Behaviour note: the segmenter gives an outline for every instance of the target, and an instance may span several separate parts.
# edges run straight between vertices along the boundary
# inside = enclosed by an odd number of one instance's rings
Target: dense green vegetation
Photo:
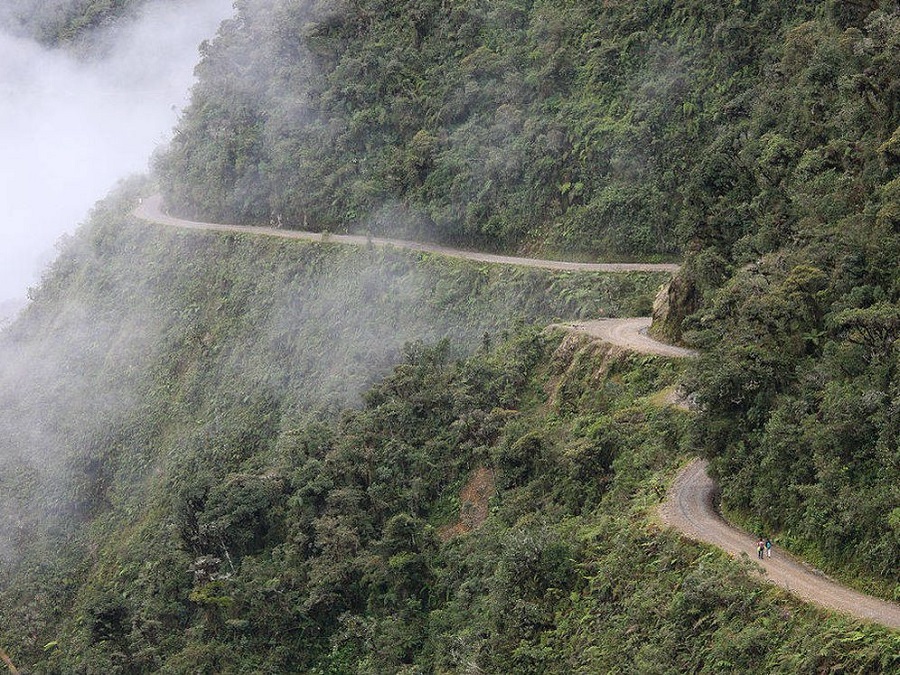
[[[348,318],[374,298],[353,296],[354,278],[377,273],[432,276],[461,290],[460,271],[416,256],[222,235],[170,232],[123,221],[131,194],[98,207],[89,226],[67,243],[24,317],[3,335],[3,370],[4,488],[17,499],[3,506],[4,549],[0,580],[0,642],[20,666],[49,673],[328,672],[602,672],[633,664],[635,672],[748,670],[756,667],[814,673],[833,668],[886,671],[897,664],[896,636],[880,629],[828,618],[753,581],[743,564],[659,530],[653,510],[679,462],[693,451],[690,414],[658,405],[659,393],[679,381],[685,364],[624,353],[587,338],[527,325],[483,337],[483,328],[509,322],[492,305],[491,324],[466,323],[465,302],[419,302],[421,323],[470,325],[472,355],[457,356],[465,337],[406,345],[394,370],[365,392],[360,408],[330,415],[311,415],[309,406],[339,391],[320,371],[307,371],[310,352],[344,352],[330,367],[349,386],[375,376],[384,362],[341,341],[354,334]],[[473,266],[495,295],[524,282]],[[506,313],[561,302],[551,290],[513,295],[527,303]],[[295,302],[308,308],[289,317],[292,346],[266,319],[289,312]],[[390,305],[409,306],[411,293],[383,296],[385,320],[395,322]],[[316,329],[331,326],[329,347],[316,343]],[[482,497],[465,497],[469,483],[480,476]],[[342,279],[333,298],[324,301],[325,289]],[[342,309],[323,314],[315,308],[337,302]],[[273,291],[295,283],[290,298]]]
[[[135,222],[126,213],[147,184],[135,181],[98,206],[86,227],[66,243],[20,320],[0,334],[0,646],[35,672],[736,672],[887,672],[900,668],[897,634],[822,614],[756,582],[747,566],[661,530],[652,512],[680,461],[699,452],[711,458],[729,514],[874,592],[898,599],[900,560],[900,12],[895,1],[860,0],[816,2],[662,0],[631,2],[264,1],[235,3],[237,14],[204,49],[194,97],[156,171],[170,205],[185,215],[220,220],[402,235],[495,249],[613,258],[684,257],[684,268],[669,290],[669,321],[656,330],[702,350],[696,364],[633,356],[543,327],[558,318],[647,314],[660,276],[563,274],[479,265],[418,254],[165,229]],[[697,415],[658,406],[658,393],[682,380],[697,395]],[[88,22],[127,3],[92,3],[66,25]]]
[[[898,344],[900,333],[900,93],[900,12],[839,13],[859,6],[832,2],[833,19],[792,26],[746,120],[735,126],[729,139],[745,137],[733,152],[734,178],[706,188],[706,197],[728,207],[722,214],[748,214],[743,233],[719,223],[713,235],[701,235],[705,247],[692,258],[689,271],[705,299],[702,308],[682,325],[687,337],[706,353],[694,382],[706,410],[705,447],[714,458],[726,502],[764,528],[781,532],[784,539],[833,567],[849,567],[887,581],[881,592],[900,599],[900,454]],[[739,178],[750,166],[754,181]]]
[[[146,4],[147,0],[9,0],[0,7],[0,25],[14,34],[27,35],[48,46],[77,43],[87,51],[91,51],[90,42],[93,32],[101,28],[108,28],[129,11]]]
[[[382,2],[371,0],[315,4],[273,2],[237,4],[238,15],[204,51],[198,86],[170,150],[157,162],[169,201],[180,211],[209,218],[256,222],[280,215],[291,226],[389,231],[474,245],[617,258],[684,253],[685,269],[672,291],[672,319],[658,331],[700,347],[707,355],[691,379],[704,407],[702,445],[723,483],[725,502],[735,513],[830,565],[886,578],[888,596],[900,579],[900,454],[897,439],[900,240],[900,11],[895,1],[843,0],[820,2],[659,0],[639,2]]]
[[[665,160],[694,148],[700,130],[684,123],[688,101],[701,96],[720,75],[712,69],[699,81],[678,56],[678,46],[654,44],[673,41],[674,24],[659,28],[669,36],[650,33],[654,14],[639,8],[634,34],[619,35],[618,25],[632,9],[579,3],[483,2],[425,2],[237,3],[238,18],[224,25],[217,40],[208,44],[197,72],[200,81],[168,155],[158,165],[169,202],[184,213],[229,221],[264,222],[274,216],[295,227],[384,231],[491,247],[538,246],[567,252],[621,257],[664,255],[678,251],[675,227],[680,215],[672,197],[680,180]],[[718,45],[704,40],[703,53],[693,56],[697,70],[705,57],[720,59]],[[704,24],[721,20],[731,8],[702,17]]]
[[[258,455],[277,434],[313,420],[332,420],[346,407],[360,404],[360,394],[398,361],[407,342],[448,339],[452,355],[489,346],[499,332],[520,322],[545,325],[555,319],[646,311],[660,275],[553,274],[537,270],[485,266],[407,252],[291,242],[248,236],[184,233],[130,221],[127,215],[143,185],[137,182],[96,208],[89,226],[65,244],[22,318],[2,334],[0,426],[4,461],[2,523],[0,582],[4,595],[4,628],[32,647],[52,640],[54,622],[86,587],[98,547],[128,528],[160,486],[153,481],[157,473],[185,473],[198,481],[207,469]],[[165,530],[174,515],[172,508],[157,510],[143,527]]]

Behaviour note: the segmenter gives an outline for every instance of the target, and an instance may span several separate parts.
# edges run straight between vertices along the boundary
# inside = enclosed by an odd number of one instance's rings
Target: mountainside
[[[287,3],[239,4],[238,15],[204,51],[197,87],[170,149],[156,162],[169,203],[181,213],[229,221],[282,223],[288,227],[394,232],[491,248],[539,250],[597,257],[685,255],[685,269],[673,282],[657,333],[699,347],[705,354],[690,380],[704,411],[699,441],[721,480],[725,505],[754,528],[778,532],[824,564],[887,577],[889,596],[900,579],[900,485],[898,343],[900,324],[900,13],[897,1],[837,0],[826,2],[524,2]]]
[[[211,220],[263,222],[275,217],[294,227],[410,231],[427,237],[505,247],[539,247],[592,255],[647,256],[717,246],[726,257],[740,240],[740,257],[755,256],[787,243],[800,207],[821,208],[807,189],[874,194],[891,176],[872,166],[877,147],[890,156],[896,123],[896,17],[889,11],[868,15],[877,2],[574,2],[341,2],[268,2],[238,4],[238,14],[206,48],[197,72],[200,82],[169,153],[160,163],[168,199],[179,211]],[[780,184],[799,180],[804,204]],[[802,175],[792,175],[805,151],[819,148],[802,161]],[[846,186],[832,180],[848,173]]]
[[[236,3],[236,14],[203,49],[194,96],[151,179],[130,179],[103,201],[61,251],[18,319],[0,330],[0,649],[27,673],[791,672],[890,672],[900,667],[897,632],[822,612],[760,582],[752,566],[662,528],[655,511],[678,467],[699,453],[708,459],[729,517],[869,593],[900,600],[900,9],[894,0],[799,2],[664,0],[633,2],[267,0]],[[326,234],[343,231],[441,241],[470,248],[586,259],[683,259],[683,268],[657,297],[669,275],[578,273],[496,266],[389,248],[340,246]],[[700,352],[696,360],[632,354],[586,335],[545,328],[556,321],[651,314],[655,332]],[[170,210],[184,217],[327,232],[315,243],[231,233],[176,230],[139,221],[129,214],[158,181]],[[66,25],[120,12],[133,3],[88,3]],[[670,404],[679,386],[697,404],[691,412]]]
[[[654,284],[641,289],[639,276],[510,273],[423,256],[219,234],[179,233],[130,222],[126,213],[136,197],[126,191],[97,208],[89,224],[67,244],[25,313],[2,337],[4,487],[1,591],[0,644],[29,672],[372,672],[603,672],[631,662],[636,672],[773,668],[777,671],[888,670],[897,664],[896,634],[821,614],[755,582],[745,566],[660,529],[653,514],[667,482],[691,448],[692,415],[664,404],[687,363],[624,352],[586,337],[525,325],[495,333],[518,313],[544,324],[577,296],[594,311],[599,288],[613,283],[616,297],[645,307]],[[353,392],[397,359],[401,364],[365,393],[361,407],[334,415],[310,412],[354,402]],[[385,325],[453,338],[430,346],[413,342],[394,355],[405,336],[385,333]],[[417,308],[417,317],[395,317],[391,308]]]
[[[140,526],[166,529],[174,516],[171,503],[148,513],[139,508],[186,475],[188,493],[209,489],[190,480],[209,470],[237,469],[246,460],[266,465],[265,453],[312,420],[333,423],[343,409],[360,405],[362,393],[403,357],[429,351],[423,344],[448,340],[442,359],[490,345],[500,333],[534,322],[544,325],[558,319],[645,311],[664,275],[560,273],[485,265],[408,252],[278,241],[250,236],[174,232],[129,220],[128,211],[137,201],[137,184],[96,208],[89,225],[66,244],[20,319],[0,335],[3,448],[5,463],[0,552],[5,593],[3,626],[33,648],[55,636],[52,617],[75,601],[96,571],[82,558],[92,549],[99,565],[118,541],[113,531]]]

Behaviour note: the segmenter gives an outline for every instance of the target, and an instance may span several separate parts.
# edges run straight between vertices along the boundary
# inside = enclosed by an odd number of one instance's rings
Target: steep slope
[[[702,351],[690,383],[701,405],[698,442],[722,485],[724,503],[752,529],[770,530],[830,568],[861,577],[890,598],[900,581],[900,429],[897,422],[900,320],[900,37],[900,9],[894,0],[830,0],[826,2],[657,0],[634,2],[400,2],[292,3],[272,1],[239,7],[239,17],[206,47],[195,94],[171,147],[157,162],[164,192],[176,211],[192,218],[400,236],[495,250],[546,251],[591,259],[685,254],[684,270],[670,285],[663,336]]]
[[[509,275],[482,268],[472,277],[444,259],[438,269],[428,257],[224,233],[174,232],[127,221],[137,191],[103,203],[51,270],[23,318],[2,335],[4,400],[4,494],[4,543],[0,579],[0,643],[17,665],[39,672],[227,672],[311,670],[361,672],[480,669],[491,672],[597,672],[622,663],[671,663],[673,670],[732,667],[888,669],[897,663],[891,635],[878,628],[829,618],[754,584],[741,567],[656,529],[653,514],[665,485],[690,447],[689,418],[654,401],[680,377],[686,362],[633,354],[583,335],[520,326],[503,339],[483,339],[485,323],[470,324],[470,358],[454,359],[450,343],[407,345],[396,369],[364,394],[364,406],[330,418],[309,414],[310,407],[352,389],[354,372],[384,363],[348,348],[353,332],[347,310],[319,311],[325,287],[365,272],[437,275],[423,290],[398,294],[398,308],[418,307],[419,319],[459,329],[463,305],[501,296],[506,310],[553,307],[568,296],[595,298],[604,275],[555,297],[552,282],[540,296],[534,270]],[[459,519],[465,485],[486,472],[493,476],[487,514],[467,535],[444,535]],[[392,329],[423,329],[391,312],[388,297],[367,294],[355,309],[376,301]],[[459,290],[449,309],[429,299],[443,283]],[[336,383],[308,368],[325,357]],[[641,275],[616,275],[619,297]],[[348,308],[354,283],[343,281],[338,306]],[[266,317],[287,321],[288,327],[272,334]],[[472,312],[509,325],[494,308]],[[346,366],[326,357],[337,350],[350,352]],[[285,295],[307,308],[298,313]]]
[[[238,4],[239,14],[205,50],[194,100],[158,170],[169,199],[183,216],[453,241],[464,246],[644,257],[687,251],[684,273],[670,287],[671,333],[702,349],[696,366],[526,325],[607,315],[648,314],[658,274],[603,275],[492,267],[415,253],[258,238],[243,233],[177,232],[132,221],[128,215],[144,185],[133,185],[98,207],[90,222],[64,249],[23,317],[0,336],[1,456],[0,648],[36,672],[455,672],[609,672],[632,663],[635,672],[892,672],[900,667],[896,633],[815,610],[751,580],[747,566],[659,529],[653,514],[678,466],[699,447],[708,454],[731,514],[890,596],[896,593],[900,523],[898,485],[898,240],[897,230],[898,12],[892,2],[611,2],[315,3],[269,1]],[[472,478],[491,474],[495,491],[480,527],[452,538]],[[697,419],[656,403],[686,373],[701,407]]]
[[[312,670],[355,672],[480,669],[491,672],[597,672],[621,664],[671,663],[672,670],[731,667],[888,669],[896,663],[889,633],[824,616],[753,584],[740,567],[655,528],[652,516],[661,491],[690,445],[687,416],[655,405],[656,393],[677,381],[683,365],[625,351],[581,335],[525,328],[464,360],[452,359],[447,345],[407,347],[401,365],[365,395],[365,408],[347,412],[333,425],[309,420],[290,404],[290,389],[271,390],[286,357],[267,357],[268,387],[234,375],[215,355],[253,352],[261,334],[224,329],[231,316],[217,296],[191,297],[190,288],[204,282],[202,249],[208,249],[222,278],[238,286],[245,272],[264,277],[259,261],[278,267],[270,248],[262,259],[248,255],[248,242],[230,241],[230,255],[214,244],[229,234],[170,236],[108,222],[90,231],[91,255],[65,256],[22,323],[12,330],[23,366],[63,355],[75,371],[59,383],[62,399],[72,399],[72,380],[106,393],[75,418],[57,405],[51,418],[67,424],[66,483],[43,493],[49,501],[78,497],[78,508],[18,544],[29,557],[17,566],[4,565],[1,640],[15,662],[39,672],[226,672]],[[33,338],[23,327],[53,317],[47,328],[71,342],[72,328],[60,308],[94,287],[98,295],[80,308],[102,307],[101,296],[128,283],[148,292],[141,269],[153,270],[155,303],[175,309],[172,326],[132,342],[150,314],[133,300],[120,310],[127,319],[111,340],[93,331],[80,335],[83,351],[52,337],[34,358],[25,357]],[[486,519],[465,536],[439,536],[460,515],[459,492],[485,467],[494,475],[494,491]],[[209,310],[221,317],[199,332],[183,332]],[[106,416],[94,431],[84,424],[100,411]],[[191,275],[176,272],[190,253]],[[145,387],[142,369],[160,374]],[[47,384],[19,382],[20,393]],[[290,243],[292,257],[309,244]],[[107,302],[122,307],[120,289]],[[117,218],[115,210],[94,217]]]
[[[634,312],[646,307],[663,274],[556,273],[450,261],[419,253],[263,239],[249,235],[181,233],[130,221],[128,213],[138,197],[135,186],[97,207],[90,225],[67,243],[21,318],[2,333],[2,453],[4,460],[1,552],[3,589],[8,593],[3,623],[34,649],[46,629],[73,600],[93,559],[84,550],[95,535],[103,540],[104,522],[118,523],[156,488],[152,477],[176,470],[171,461],[215,461],[204,454],[251,457],[273,443],[280,428],[312,419],[332,419],[347,407],[361,404],[360,394],[394,365],[413,341],[450,339],[457,355],[496,340],[496,334],[523,322]]]
[[[380,2],[292,3],[270,0],[239,6],[239,15],[206,50],[198,72],[200,82],[169,153],[158,163],[167,200],[186,215],[200,219],[259,223],[281,217],[286,224],[342,231],[355,228],[488,247],[537,247],[605,258],[678,254],[704,219],[696,202],[709,159],[748,113],[748,102],[774,57],[769,53],[789,27],[816,15],[821,2],[749,2],[531,2]]]

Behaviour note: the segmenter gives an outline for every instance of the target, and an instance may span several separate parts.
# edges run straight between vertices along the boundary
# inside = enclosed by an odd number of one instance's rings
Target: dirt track
[[[647,333],[651,323],[651,317],[638,317],[637,318],[605,319],[565,324],[572,329],[589,334],[602,340],[639,353],[660,355],[673,358],[686,358],[697,356],[695,351],[660,342],[650,337]]]
[[[163,212],[159,195],[144,199],[134,213],[137,218],[162,225],[209,231],[241,232],[312,241],[327,241],[346,244],[401,248],[496,264],[516,265],[556,270],[611,272],[643,271],[676,273],[678,264],[577,263],[492,255],[408,241],[347,235],[327,235],[293,230],[195,222],[172,217]],[[660,510],[662,521],[691,538],[717,546],[733,556],[755,555],[756,538],[733,527],[720,517],[714,507],[715,485],[706,472],[706,462],[697,459],[684,468],[673,484]],[[758,561],[769,580],[802,598],[823,607],[900,630],[900,605],[868,596],[836,584],[820,572],[776,550],[771,559]],[[647,336],[650,318],[627,318],[568,323],[565,328],[584,332],[610,343],[639,352],[677,358],[693,357],[697,354],[690,350],[658,342]]]
[[[676,272],[680,267],[676,264],[622,263],[581,263],[495,255],[450,248],[434,244],[421,243],[412,241],[351,235],[323,234],[296,230],[226,224],[196,222],[170,216],[162,210],[161,196],[155,195],[144,199],[134,212],[135,216],[143,220],[158,224],[198,230],[248,233],[311,241],[325,241],[360,246],[393,247],[494,264],[503,264],[564,271],[613,272]]]
[[[771,559],[757,560],[756,555],[756,538],[730,525],[716,511],[714,505],[716,486],[707,473],[707,462],[696,458],[680,472],[659,511],[664,522],[692,539],[711,544],[722,549],[737,559],[747,554],[761,566],[767,578],[773,583],[814,604],[864,620],[878,623],[900,631],[900,605],[862,594],[835,583],[819,571],[791,557],[775,548]]]
[[[424,244],[410,241],[349,235],[324,235],[320,233],[265,227],[256,227],[191,221],[171,216],[164,212],[160,195],[155,195],[144,199],[134,212],[135,217],[153,223],[182,228],[209,231],[251,233],[262,235],[310,241],[323,241],[360,246],[393,247],[494,264],[514,265],[564,271],[615,272],[676,272],[680,267],[676,264],[622,263],[581,263],[495,255],[449,248],[432,244]],[[652,340],[647,334],[651,318],[634,318],[597,320],[567,324],[566,327],[590,334],[611,343],[640,353],[655,354],[677,358],[695,356],[693,351]]]

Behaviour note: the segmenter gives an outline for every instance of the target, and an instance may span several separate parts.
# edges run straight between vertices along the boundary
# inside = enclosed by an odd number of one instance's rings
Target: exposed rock
[[[649,332],[654,337],[671,342],[679,342],[682,335],[682,323],[685,318],[699,309],[699,294],[694,284],[681,273],[672,277],[669,282],[661,286],[654,300],[652,314],[652,322]]]

